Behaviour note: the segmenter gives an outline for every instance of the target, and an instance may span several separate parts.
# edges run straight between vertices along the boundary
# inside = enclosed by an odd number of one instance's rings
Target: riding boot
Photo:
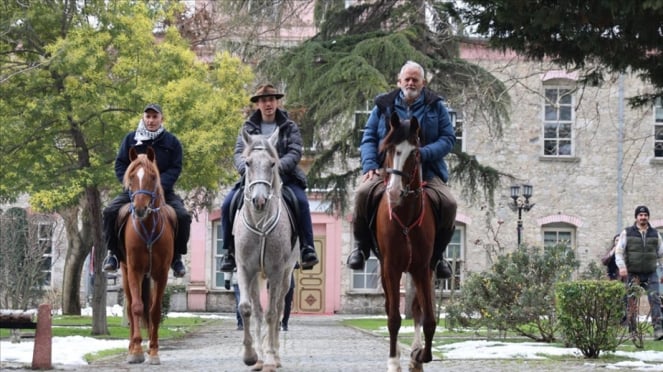
[[[234,256],[234,243],[232,238],[224,241],[224,246],[226,244],[227,254],[223,256],[220,266],[220,270],[223,272],[233,272],[236,268],[236,264]]]
[[[310,245],[303,245],[300,247],[301,261],[301,266],[302,270],[309,270],[313,268],[319,261],[314,247]]]
[[[355,216],[355,220],[353,222],[353,234],[355,239],[354,248],[347,260],[347,265],[353,270],[363,270],[367,259],[369,258],[370,254],[371,244],[370,231],[367,223],[365,223],[363,218]]]
[[[171,265],[171,267],[173,271],[173,275],[178,278],[184,277],[186,273],[186,270],[181,258],[181,254],[174,254],[173,259]]]
[[[103,271],[106,272],[111,273],[115,273],[118,269],[119,264],[116,256],[110,251],[108,251],[108,253],[106,257],[103,262]]]
[[[451,266],[448,261],[445,260],[443,256],[447,246],[452,238],[455,230],[455,226],[452,226],[452,228],[439,230],[436,234],[434,249],[431,263],[431,267],[435,272],[437,279],[447,279],[452,277],[452,271]]]

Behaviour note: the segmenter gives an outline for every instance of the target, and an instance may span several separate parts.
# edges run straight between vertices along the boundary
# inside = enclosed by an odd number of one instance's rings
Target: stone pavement
[[[356,329],[341,325],[342,316],[306,315],[294,315],[290,318],[289,331],[280,333],[282,367],[279,372],[322,371],[326,372],[371,371],[386,371],[388,351],[388,339]],[[87,366],[55,366],[56,370],[105,372],[124,371],[207,371],[224,372],[247,371],[251,369],[243,364],[241,356],[241,331],[235,330],[235,320],[230,318],[216,321],[213,325],[202,328],[182,339],[162,341],[160,353],[161,366],[151,366],[146,364],[130,365],[124,362],[125,355],[111,357],[96,361]],[[587,371],[605,368],[606,366],[586,364],[581,360],[569,362],[554,361],[510,360],[441,360],[437,359],[424,366],[425,371],[447,371],[462,372],[487,371],[496,372],[535,371],[539,372],[554,371]],[[402,370],[407,371],[408,348],[403,346],[401,361]]]

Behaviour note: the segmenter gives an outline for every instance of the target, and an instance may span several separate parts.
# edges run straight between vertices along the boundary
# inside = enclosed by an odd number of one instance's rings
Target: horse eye
[[[245,165],[247,166],[245,167],[251,167],[252,163],[251,161],[246,161]]]
[[[270,167],[272,168],[277,164],[275,162],[272,162]]]

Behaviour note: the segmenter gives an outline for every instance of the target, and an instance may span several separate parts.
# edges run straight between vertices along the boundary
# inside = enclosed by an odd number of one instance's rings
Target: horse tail
[[[143,311],[142,324],[147,330],[150,319],[151,295],[151,278],[148,276],[144,276],[142,283],[142,293]]]

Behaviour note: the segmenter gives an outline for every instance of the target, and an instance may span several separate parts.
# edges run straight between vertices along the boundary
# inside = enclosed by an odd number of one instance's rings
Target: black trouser
[[[120,208],[131,201],[128,193],[123,192],[113,199],[103,211],[103,236],[106,247],[111,253],[117,256],[120,261],[124,260],[123,252],[120,251],[118,233],[116,226],[118,216]],[[177,217],[178,223],[175,239],[175,248],[174,253],[182,255],[187,253],[188,243],[190,232],[191,217],[185,208],[182,200],[178,195],[173,192],[167,192],[165,196],[166,203],[174,209]]]

